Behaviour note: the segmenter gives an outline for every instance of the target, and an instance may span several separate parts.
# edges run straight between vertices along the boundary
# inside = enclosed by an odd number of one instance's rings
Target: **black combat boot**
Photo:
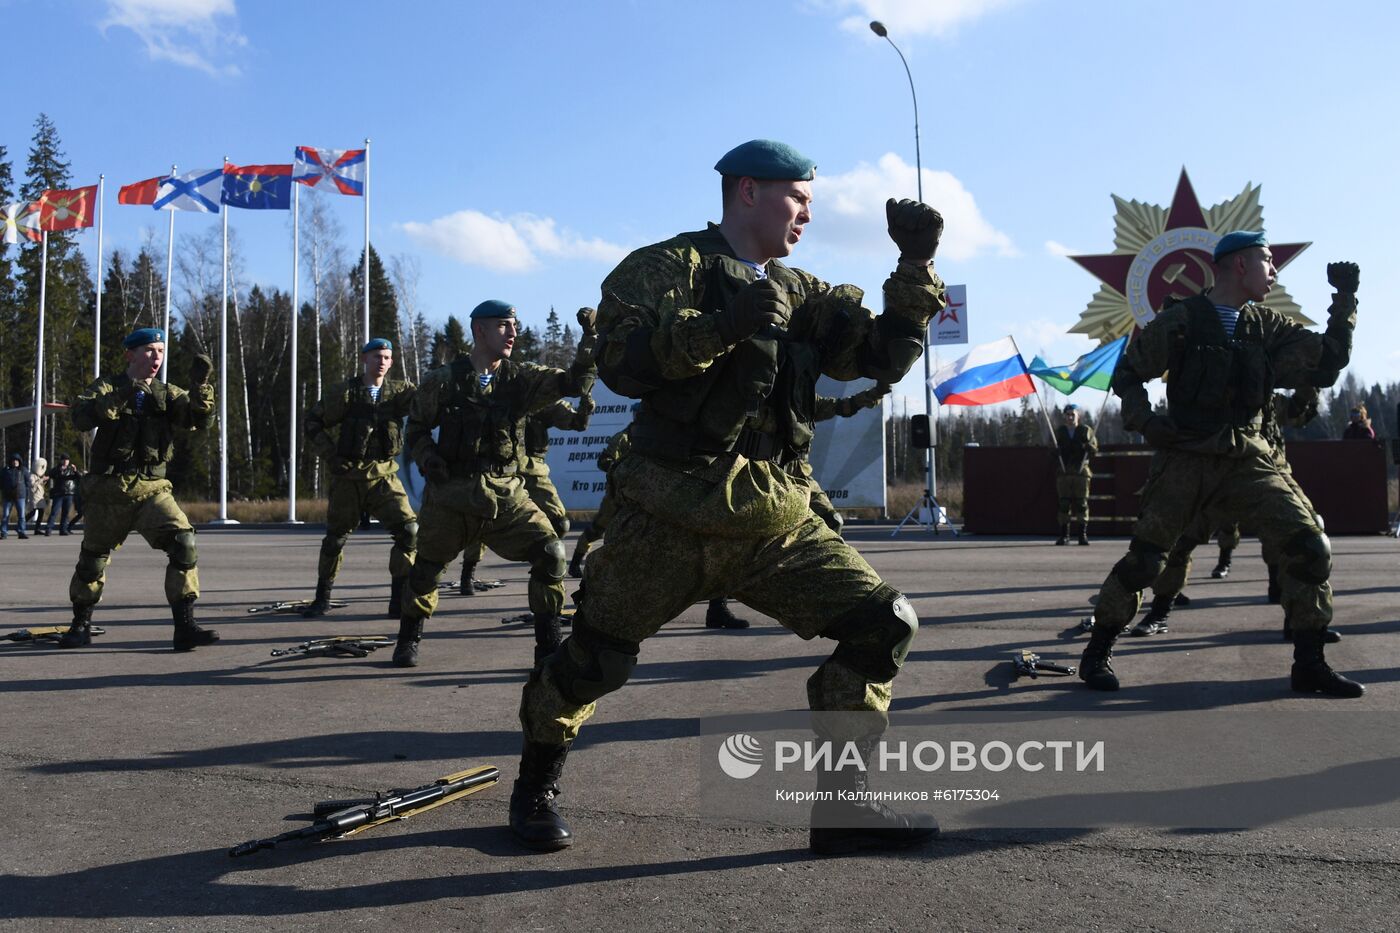
[[[1158,634],[1165,634],[1169,631],[1168,626],[1168,618],[1174,604],[1174,596],[1166,594],[1155,596],[1148,613],[1130,632],[1130,636],[1148,636]]]
[[[873,797],[869,789],[868,770],[878,737],[866,737],[854,742],[864,765],[851,762],[844,768],[836,768],[843,746],[833,742],[831,768],[817,771],[817,795],[811,811],[809,845],[813,852],[820,855],[842,855],[864,850],[883,850],[902,849],[922,844],[936,838],[939,832],[938,822],[929,814],[902,814],[894,811]]]
[[[73,620],[68,631],[61,636],[58,643],[60,648],[68,649],[82,647],[90,644],[92,639],[90,629],[90,625],[93,608],[92,604],[84,605],[73,604]]]
[[[1325,644],[1333,644],[1338,643],[1341,639],[1341,634],[1329,628],[1322,629],[1323,635],[1323,640]],[[1294,642],[1294,631],[1291,626],[1291,622],[1286,612],[1285,613],[1283,628],[1283,640],[1290,642]]]
[[[1177,608],[1187,607],[1192,603],[1189,597],[1183,593],[1179,593],[1174,597],[1173,606]]]
[[[475,581],[475,575],[476,563],[463,563],[461,580],[459,584],[459,595],[468,597],[472,597],[476,595]]]
[[[546,659],[556,651],[562,641],[561,619],[558,615],[551,615],[535,614],[534,619],[535,640],[534,659],[537,664]]]
[[[1111,664],[1112,648],[1117,636],[1102,631],[1096,627],[1084,652],[1079,667],[1079,676],[1090,688],[1105,691],[1115,691],[1119,689],[1120,684]]]
[[[1231,568],[1233,548],[1227,548],[1223,546],[1220,549],[1219,559],[1216,567],[1212,570],[1211,577],[1215,579],[1225,579],[1229,574]]]
[[[1087,520],[1081,523],[1079,535],[1077,540],[1077,544],[1083,546],[1091,545],[1087,535]]]
[[[308,618],[318,617],[327,613],[330,608],[330,595],[332,588],[331,580],[318,580],[315,595],[312,602],[302,613],[303,617]]]
[[[1326,662],[1324,651],[1324,630],[1299,630],[1294,633],[1294,661],[1291,671],[1291,686],[1294,691],[1306,693],[1320,693],[1330,696],[1349,698],[1361,697],[1365,691],[1364,686],[1334,671]]]
[[[1267,567],[1268,574],[1267,601],[1270,604],[1280,604],[1282,596],[1281,586],[1279,582],[1277,565],[1269,564]]]
[[[706,620],[706,627],[714,629],[729,629],[733,630],[746,629],[751,625],[747,620],[735,616],[728,606],[728,598],[721,597],[710,602],[707,609]]]
[[[210,645],[220,640],[216,631],[199,626],[195,620],[193,607],[196,600],[196,596],[189,596],[172,606],[172,613],[174,622],[173,649],[177,651],[189,651],[197,647]]]
[[[1064,546],[1068,544],[1071,528],[1070,523],[1066,522],[1063,526],[1060,536],[1055,542],[1056,546]]]
[[[401,619],[395,650],[392,659],[393,665],[399,667],[416,667],[418,663],[419,644],[421,640],[424,624],[423,618],[405,617]]]
[[[387,613],[387,618],[398,619],[402,617],[402,596],[406,577],[393,577],[391,581],[391,589]]]
[[[519,775],[514,784],[510,802],[509,824],[513,834],[525,846],[536,851],[554,851],[571,846],[573,839],[572,831],[558,811],[555,800],[560,793],[559,782],[570,745],[550,745],[526,740],[523,746]]]

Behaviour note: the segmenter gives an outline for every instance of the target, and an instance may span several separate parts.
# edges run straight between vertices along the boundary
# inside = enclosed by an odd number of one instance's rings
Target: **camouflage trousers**
[[[358,526],[363,512],[372,515],[389,531],[393,539],[389,562],[390,576],[396,579],[406,577],[413,565],[416,547],[415,535],[410,527],[417,521],[404,489],[397,475],[392,474],[368,479],[348,476],[332,477],[329,484],[327,511],[327,532],[322,541],[318,565],[318,580],[334,581],[342,564],[344,547],[348,538]]]
[[[116,476],[88,474],[81,481],[85,512],[83,537],[79,558],[70,583],[70,601],[78,607],[100,603],[111,556],[133,531],[139,533],[152,548],[165,551],[169,560],[165,574],[164,590],[167,601],[172,605],[200,594],[193,527],[173,497],[171,484],[167,480],[144,478],[132,475]]]
[[[1085,473],[1062,473],[1057,476],[1056,485],[1058,501],[1057,520],[1061,527],[1073,520],[1087,522],[1089,517],[1089,497],[1091,474]]]
[[[1206,528],[1247,517],[1268,553],[1279,555],[1279,580],[1284,611],[1295,630],[1324,629],[1332,620],[1332,594],[1330,584],[1330,548],[1310,505],[1293,480],[1265,451],[1232,457],[1167,450],[1155,454],[1128,554],[1117,563],[1101,588],[1095,611],[1095,630],[1118,634],[1139,610],[1142,590],[1155,582],[1167,568],[1168,554],[1193,522],[1202,521]]]
[[[807,479],[811,488],[810,505],[811,510],[829,527],[839,529],[841,524],[836,517],[836,509],[829,498],[814,477],[810,464],[804,460],[801,465],[802,473]]]
[[[716,537],[666,521],[618,497],[616,512],[607,523],[606,545],[587,565],[572,633],[551,659],[534,670],[523,692],[520,716],[526,739],[555,746],[572,741],[597,704],[571,701],[560,684],[566,668],[592,670],[616,663],[617,650],[635,657],[641,643],[693,604],[728,595],[767,615],[805,640],[821,637],[858,642],[864,632],[874,631],[879,614],[902,597],[880,579],[864,558],[811,511],[786,533],[758,538]],[[883,729],[893,681],[874,682],[834,656],[827,659],[807,681],[808,702],[812,710],[863,713],[851,728],[863,735]],[[621,681],[608,683],[604,691],[621,687]]]
[[[486,546],[508,560],[532,563],[528,587],[529,609],[538,616],[558,616],[565,603],[562,548],[546,515],[523,493],[498,500],[495,517],[485,517],[467,509],[469,480],[454,479],[446,483],[427,483],[419,515],[418,551],[405,596],[404,614],[429,619],[438,605],[438,582],[444,570],[461,553],[479,560]]]
[[[557,536],[562,538],[567,531],[567,512],[557,489],[552,482],[548,468],[545,464],[544,458],[531,456],[527,468],[520,472],[529,498],[546,516],[554,528]]]

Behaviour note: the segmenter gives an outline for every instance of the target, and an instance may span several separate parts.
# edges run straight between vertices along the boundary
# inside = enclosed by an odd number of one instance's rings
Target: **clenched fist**
[[[1352,262],[1335,262],[1327,264],[1327,276],[1329,284],[1339,293],[1350,294],[1355,294],[1359,285],[1359,266]]]
[[[748,284],[737,293],[732,306],[719,313],[718,327],[722,339],[727,343],[732,344],[748,338],[768,326],[785,327],[791,316],[791,309],[781,288],[771,280],[766,278]]]
[[[907,199],[897,201],[891,197],[887,202],[886,209],[889,235],[900,250],[900,261],[916,264],[927,264],[934,257],[943,229],[943,219],[937,210],[924,203]]]
[[[213,370],[213,360],[205,354],[196,354],[193,359],[190,369],[191,381],[194,386],[206,385]]]
[[[583,307],[578,310],[577,315],[577,319],[583,334],[587,336],[591,336],[596,335],[596,319],[597,313],[596,309],[588,307]]]

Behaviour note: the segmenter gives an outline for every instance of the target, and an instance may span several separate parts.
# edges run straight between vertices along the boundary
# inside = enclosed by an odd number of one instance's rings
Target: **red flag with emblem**
[[[89,227],[94,224],[97,193],[97,185],[69,190],[48,190],[41,196],[39,225],[41,230],[50,232]]]

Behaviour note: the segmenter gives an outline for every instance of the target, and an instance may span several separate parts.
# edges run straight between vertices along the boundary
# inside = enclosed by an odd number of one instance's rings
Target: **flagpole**
[[[219,405],[220,438],[219,443],[220,460],[219,517],[213,524],[225,525],[238,523],[228,518],[227,505],[228,466],[227,413],[228,384],[227,371],[227,344],[228,340],[227,317],[228,293],[228,205],[221,206],[223,239],[222,284],[222,296],[220,320]],[[229,161],[224,157],[225,171]]]
[[[104,214],[103,203],[105,187],[105,174],[99,174],[97,206],[97,232],[96,295],[94,326],[94,380],[100,377],[101,347],[101,319],[103,284],[102,264],[103,246],[103,230]]]
[[[38,351],[37,356],[35,385],[34,422],[32,433],[32,448],[29,467],[33,471],[41,451],[43,378],[44,372],[44,335],[46,292],[47,252],[47,230],[41,230],[41,269],[37,334]]]
[[[290,401],[289,410],[288,523],[299,524],[296,515],[297,439],[298,337],[299,311],[299,193],[301,185],[293,179],[292,183],[293,211],[293,269],[290,332]]]
[[[364,144],[364,159],[365,171],[364,194],[365,234],[365,247],[363,261],[363,336],[362,345],[370,340],[370,287],[369,283],[370,215],[370,138],[366,138]]]
[[[166,356],[162,364],[161,374],[162,382],[168,383],[168,374],[169,352],[172,341],[170,339],[170,320],[173,262],[174,222],[176,212],[173,208],[168,210],[169,216],[167,252],[167,269],[166,274],[163,330],[167,338],[166,344],[167,348]],[[171,178],[175,178],[177,171],[177,166],[172,163],[171,172]]]
[[[1055,442],[1055,437],[1053,424],[1048,413],[1048,409],[1039,391],[1035,391],[1034,393],[1042,409],[1049,432],[1050,441],[1055,450],[1057,460],[1059,463],[1061,471],[1065,469],[1063,461],[1060,456],[1058,446]],[[1013,335],[1010,339],[1024,368],[1024,359],[1021,355],[1019,348],[1015,341]]]

